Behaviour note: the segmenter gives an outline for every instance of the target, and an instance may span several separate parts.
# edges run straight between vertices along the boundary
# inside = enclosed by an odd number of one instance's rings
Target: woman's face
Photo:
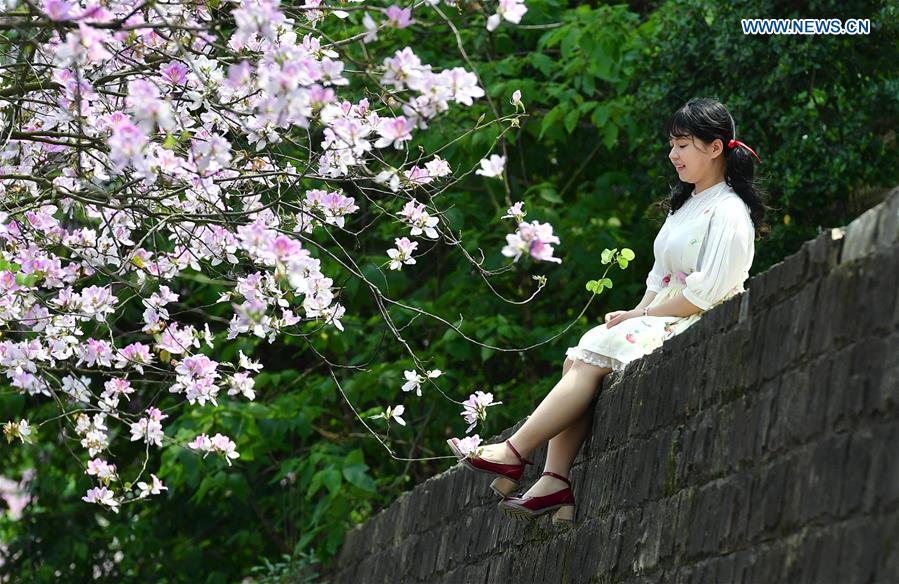
[[[716,170],[716,166],[721,164],[720,156],[723,152],[723,142],[718,138],[710,144],[692,136],[684,137],[669,137],[670,148],[669,153],[669,159],[672,163],[681,181],[694,184],[702,182],[703,178],[711,176]]]

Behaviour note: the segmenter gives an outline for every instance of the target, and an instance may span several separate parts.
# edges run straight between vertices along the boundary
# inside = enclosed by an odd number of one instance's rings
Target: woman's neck
[[[725,176],[722,174],[719,176],[706,178],[694,184],[694,193],[699,193],[725,180]]]

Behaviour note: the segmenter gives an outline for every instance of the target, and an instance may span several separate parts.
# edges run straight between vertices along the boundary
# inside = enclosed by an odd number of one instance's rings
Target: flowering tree
[[[82,498],[117,512],[122,505],[168,489],[147,464],[151,449],[172,445],[223,458],[229,465],[240,458],[233,436],[200,434],[184,442],[165,434],[166,419],[182,408],[255,399],[254,378],[263,365],[240,349],[232,359],[222,356],[222,346],[243,336],[272,342],[284,334],[308,340],[324,329],[343,331],[346,309],[335,281],[357,278],[374,298],[391,330],[421,370],[406,371],[403,389],[421,395],[421,383],[434,383],[441,371],[428,371],[391,321],[388,306],[403,306],[456,328],[439,316],[404,304],[365,276],[347,242],[386,231],[382,269],[404,270],[440,242],[459,251],[486,282],[524,257],[558,264],[553,245],[561,243],[550,224],[525,220],[522,204],[507,200],[507,218],[517,226],[500,253],[514,261],[493,271],[471,256],[443,217],[439,196],[472,171],[452,168],[438,151],[413,153],[408,145],[452,110],[486,97],[476,71],[459,67],[436,71],[407,46],[391,48],[391,32],[425,21],[451,24],[438,0],[374,10],[354,0],[337,8],[309,2],[302,6],[281,6],[277,0],[163,3],[43,1],[5,2],[0,109],[3,121],[0,161],[0,328],[0,369],[15,392],[56,402],[60,418],[74,434],[73,454],[96,483]],[[144,461],[135,476],[121,477],[110,448],[122,429],[128,441],[144,445]],[[8,419],[3,430],[8,440],[34,441],[49,420]],[[477,391],[461,404],[469,433],[493,403],[492,394]],[[484,25],[492,31],[504,20],[517,24],[526,10],[523,2],[502,0]],[[505,133],[526,113],[518,90],[509,98],[515,112],[504,115],[491,100],[494,118],[470,131],[496,123]],[[210,286],[218,296],[211,304],[177,293],[185,282]],[[503,181],[505,156],[490,155],[474,174]],[[402,404],[373,417],[404,424]],[[547,279],[537,275],[537,294]],[[345,31],[342,39],[323,31]]]

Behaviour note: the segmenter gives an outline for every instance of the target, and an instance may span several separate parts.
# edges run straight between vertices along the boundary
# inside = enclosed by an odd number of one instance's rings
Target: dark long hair
[[[755,175],[755,161],[751,152],[742,146],[736,145],[732,148],[728,148],[727,143],[735,137],[735,124],[727,108],[720,102],[711,98],[700,97],[691,99],[671,116],[665,124],[664,131],[667,138],[682,137],[694,137],[708,144],[719,138],[724,143],[725,181],[741,198],[749,206],[751,218],[755,227],[757,239],[768,233],[770,229],[765,220],[766,212],[772,208],[766,205],[767,191]],[[667,215],[676,212],[692,194],[695,184],[677,180],[678,184],[672,187],[669,198],[659,204]]]

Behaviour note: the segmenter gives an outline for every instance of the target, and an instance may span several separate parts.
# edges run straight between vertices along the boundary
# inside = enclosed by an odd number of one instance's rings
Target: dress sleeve
[[[699,260],[697,270],[686,276],[683,296],[692,303],[704,311],[708,309],[722,299],[734,288],[743,282],[754,255],[754,243],[755,233],[753,223],[741,199],[738,205],[723,205],[717,209],[711,219],[704,254]]]
[[[654,263],[647,277],[646,282],[647,291],[658,293],[663,287],[663,280],[665,273],[660,261],[657,248],[662,231],[668,223],[671,214],[669,214],[656,236],[653,242]]]

